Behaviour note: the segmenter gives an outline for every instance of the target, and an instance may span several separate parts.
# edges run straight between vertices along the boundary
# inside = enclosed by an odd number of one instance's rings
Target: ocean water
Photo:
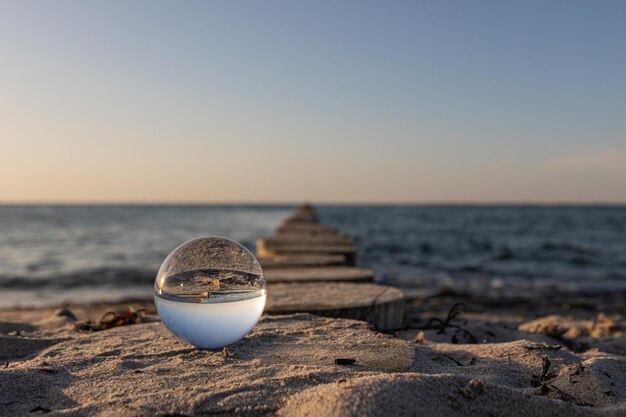
[[[449,287],[464,291],[531,295],[539,291],[607,292],[626,291],[626,206],[496,206],[418,205],[414,206],[319,206],[319,213],[323,222],[334,226],[353,237],[359,249],[358,264],[375,270],[379,281],[400,285],[432,288]],[[201,236],[214,235],[227,237],[240,242],[253,251],[255,239],[271,234],[282,218],[291,213],[294,206],[101,206],[0,206],[0,306],[56,304],[63,301],[84,302],[139,296],[150,296],[155,275],[165,256],[182,242]]]

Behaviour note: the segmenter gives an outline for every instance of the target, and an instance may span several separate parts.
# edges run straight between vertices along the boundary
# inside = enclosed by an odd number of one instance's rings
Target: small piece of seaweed
[[[453,305],[448,312],[447,317],[443,320],[437,317],[433,317],[429,319],[425,326],[417,327],[417,329],[428,330],[437,330],[436,334],[446,334],[446,329],[451,328],[455,329],[455,333],[452,337],[452,343],[457,344],[458,342],[457,334],[459,333],[463,334],[469,343],[477,343],[477,338],[472,333],[461,327],[461,325],[453,324],[452,321],[467,310],[466,305],[460,302]]]
[[[564,347],[562,346],[564,345],[550,345],[543,343],[539,343],[537,344],[524,346],[524,349],[529,350],[559,350]]]
[[[553,379],[557,375],[549,372],[551,366],[551,362],[547,356],[542,359],[542,371],[540,375],[532,375],[531,382],[531,386],[536,387],[541,386],[543,390],[545,387],[545,383],[549,380]]]
[[[116,327],[141,323],[143,319],[143,315],[145,309],[134,310],[130,305],[127,310],[122,312],[115,312],[111,311],[107,312],[102,316],[97,324],[90,321],[78,321],[74,323],[74,328],[77,330],[89,332],[100,331]]]
[[[42,411],[40,412],[44,413],[48,413],[51,412],[51,409],[45,408],[47,407],[38,406],[28,411],[31,413],[36,412]]]

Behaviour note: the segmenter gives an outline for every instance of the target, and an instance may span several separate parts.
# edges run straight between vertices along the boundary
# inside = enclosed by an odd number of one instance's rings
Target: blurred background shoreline
[[[322,221],[353,237],[360,255],[357,264],[375,270],[378,282],[432,292],[450,290],[481,296],[504,297],[537,297],[556,292],[577,295],[596,295],[626,292],[626,205],[597,204],[591,205],[561,204],[417,204],[325,205],[318,205]],[[0,307],[52,306],[66,302],[79,303],[150,297],[155,274],[164,257],[177,245],[191,238],[206,235],[225,236],[241,242],[253,251],[256,239],[269,235],[283,217],[293,210],[294,205],[256,204],[74,204],[32,205],[0,204],[0,262],[3,266],[0,276]]]

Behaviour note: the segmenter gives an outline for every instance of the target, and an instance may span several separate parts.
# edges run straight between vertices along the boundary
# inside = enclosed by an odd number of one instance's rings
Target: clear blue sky
[[[512,1],[346,2],[241,1],[207,2],[107,1],[97,2],[1,1],[0,16],[0,201],[141,202],[157,201],[230,202],[248,201],[395,202],[462,201],[545,202],[626,202],[626,1]]]

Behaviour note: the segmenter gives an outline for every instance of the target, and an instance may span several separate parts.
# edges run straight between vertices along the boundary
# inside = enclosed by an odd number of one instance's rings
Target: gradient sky
[[[18,1],[0,1],[0,202],[349,202],[626,202],[626,1],[432,1],[414,2],[260,1],[186,2],[128,1]]]

